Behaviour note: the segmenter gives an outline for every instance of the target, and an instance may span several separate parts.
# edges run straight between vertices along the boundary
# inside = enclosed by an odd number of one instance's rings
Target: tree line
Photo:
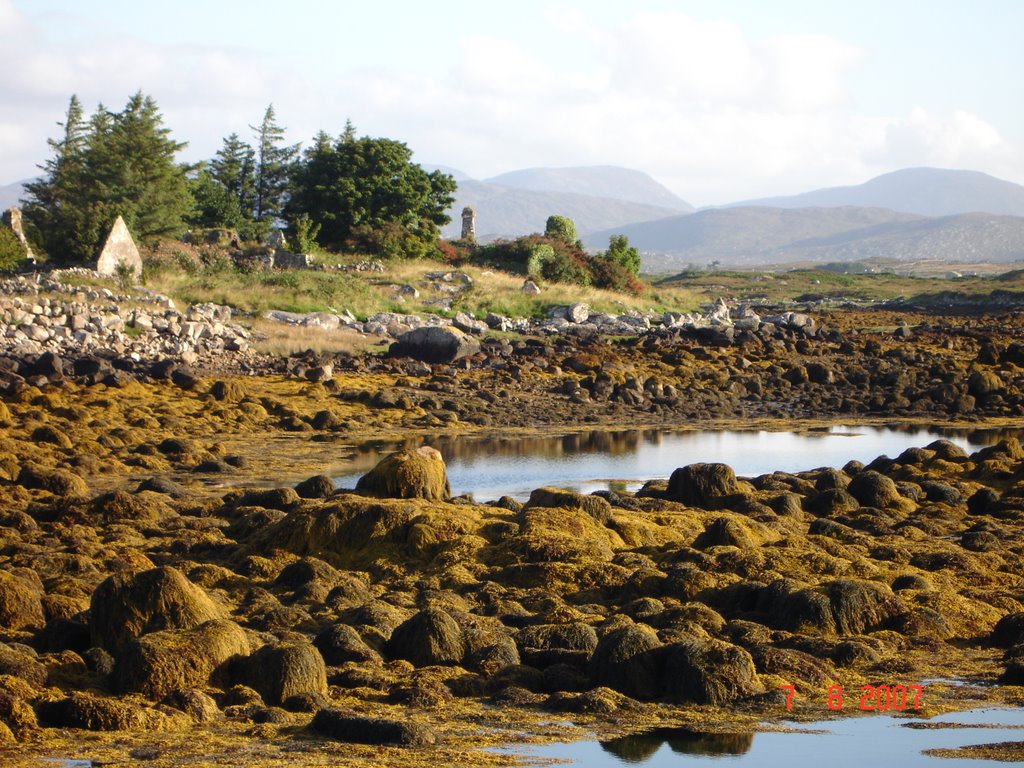
[[[639,271],[639,255],[625,241],[612,245],[600,264],[590,263],[575,235],[575,227],[565,217],[552,217],[563,229],[535,236],[541,240],[479,250],[474,243],[449,244],[440,241],[440,228],[447,224],[457,182],[440,171],[428,172],[412,161],[412,152],[402,141],[358,135],[350,120],[336,137],[321,130],[306,149],[287,142],[271,103],[257,125],[250,125],[252,142],[231,132],[213,158],[194,165],[179,162],[176,155],[187,145],[173,139],[153,98],[140,92],[133,95],[121,111],[112,111],[100,104],[88,118],[77,95],[71,97],[59,138],[47,141],[51,151],[40,178],[26,186],[23,212],[28,236],[53,262],[72,264],[93,261],[114,219],[120,214],[135,237],[144,243],[181,236],[189,228],[223,228],[237,230],[243,240],[260,241],[276,226],[286,226],[302,251],[318,245],[334,251],[355,251],[391,257],[479,257],[492,263],[514,258],[516,268],[538,278],[622,287]]]

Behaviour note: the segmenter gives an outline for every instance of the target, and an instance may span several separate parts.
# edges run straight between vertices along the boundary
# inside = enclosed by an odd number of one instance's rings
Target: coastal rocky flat
[[[4,765],[38,765],[41,758],[76,758],[102,764],[245,765],[515,765],[521,758],[493,746],[664,726],[722,727],[840,714],[835,690],[847,690],[846,714],[856,712],[862,686],[910,691],[902,707],[927,714],[985,701],[1021,704],[1024,679],[1024,448],[1013,436],[970,454],[945,439],[862,464],[740,478],[726,463],[690,463],[636,491],[575,492],[537,487],[525,502],[453,496],[440,453],[412,446],[385,458],[351,488],[335,488],[325,458],[370,439],[587,426],[799,425],[809,419],[1016,426],[1024,405],[1024,349],[1015,312],[942,314],[892,308],[713,307],[700,316],[605,317],[577,305],[523,327],[517,340],[489,335],[503,320],[462,318],[454,326],[396,316],[361,330],[390,340],[388,353],[271,358],[254,353],[248,331],[219,306],[177,308],[158,298],[130,307],[112,292],[57,293],[22,286],[0,301],[0,748]]]

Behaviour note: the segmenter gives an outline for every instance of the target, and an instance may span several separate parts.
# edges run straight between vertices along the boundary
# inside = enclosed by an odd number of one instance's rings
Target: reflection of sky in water
[[[548,745],[526,749],[513,747],[514,752],[537,758],[571,760],[572,764],[594,768],[621,768],[626,765],[637,765],[646,768],[676,768],[717,765],[761,767],[824,766],[828,768],[878,768],[885,766],[904,768],[989,768],[1000,764],[984,760],[942,759],[921,755],[922,750],[1007,741],[1024,741],[1024,731],[1008,728],[913,729],[901,727],[909,719],[878,715],[867,715],[794,726],[803,730],[823,730],[822,734],[784,733],[758,733],[753,735],[748,751],[741,754],[686,754],[686,745],[673,749],[670,742],[662,744],[648,756],[620,757],[598,742],[580,742]],[[1024,726],[1024,709],[984,709],[936,717],[932,722],[986,723],[1007,726]]]
[[[538,438],[523,439],[522,453],[515,455],[515,443],[506,436],[500,440],[500,450],[484,438],[466,438],[458,451],[450,451],[442,441],[436,444],[446,459],[453,494],[471,493],[477,500],[494,499],[506,494],[524,500],[533,489],[548,485],[586,492],[609,488],[609,481],[623,481],[631,491],[648,479],[667,478],[674,469],[694,462],[725,462],[741,476],[754,476],[778,470],[792,472],[828,466],[841,467],[853,458],[866,463],[883,454],[895,459],[906,447],[922,446],[944,436],[971,452],[983,446],[978,433],[951,435],[925,429],[901,430],[878,427],[834,427],[827,431],[808,433],[746,431],[643,432],[628,452],[617,444],[615,453],[574,450],[572,440],[551,439],[560,449],[536,455]],[[358,478],[376,463],[375,455],[360,463],[359,470],[336,478],[340,487],[354,487]],[[385,448],[382,455],[394,448]]]

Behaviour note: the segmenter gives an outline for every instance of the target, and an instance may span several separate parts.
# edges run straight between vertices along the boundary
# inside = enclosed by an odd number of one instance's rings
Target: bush
[[[12,230],[5,226],[0,226],[0,272],[8,272],[16,270],[26,258],[26,251],[24,247]]]
[[[552,239],[557,239],[574,246],[578,243],[578,236],[576,226],[574,222],[571,218],[560,215],[552,215],[547,218],[545,230],[545,236]]]

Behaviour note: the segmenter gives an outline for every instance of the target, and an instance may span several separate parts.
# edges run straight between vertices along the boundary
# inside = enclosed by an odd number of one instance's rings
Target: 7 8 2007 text
[[[864,685],[860,686],[859,709],[866,711],[902,711],[908,709],[917,710],[921,707],[924,689],[922,685]],[[829,688],[826,703],[829,710],[842,710],[846,704],[844,686],[834,685]],[[781,689],[786,693],[786,709],[791,710],[796,691],[793,685],[782,685]]]

